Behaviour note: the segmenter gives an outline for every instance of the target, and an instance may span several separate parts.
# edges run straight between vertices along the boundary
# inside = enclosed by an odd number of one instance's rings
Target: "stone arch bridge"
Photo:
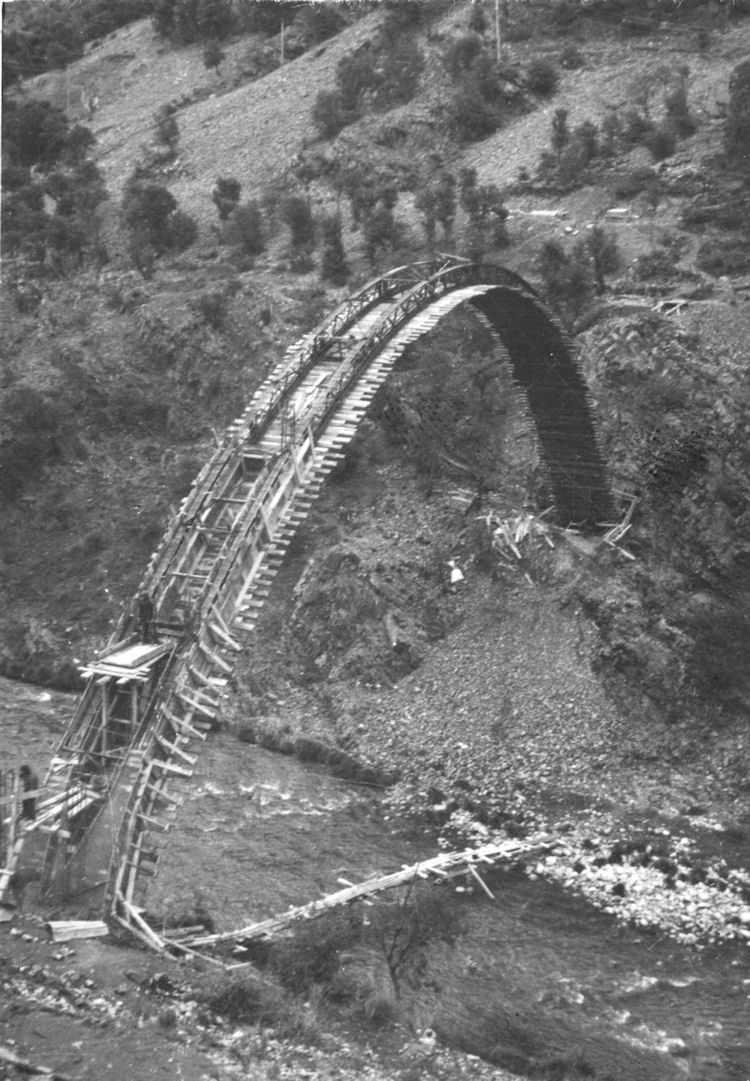
[[[503,267],[450,260],[395,269],[366,285],[286,353],[206,463],[155,552],[138,591],[151,594],[158,614],[158,644],[141,644],[131,614],[124,614],[108,646],[84,671],[86,687],[54,757],[39,796],[36,823],[21,828],[0,878],[0,898],[14,869],[36,869],[48,898],[86,894],[87,908],[101,904],[105,915],[148,937],[139,905],[145,878],[154,874],[178,800],[173,782],[191,776],[201,742],[217,713],[244,636],[251,631],[291,538],[402,351],[458,305],[467,305],[493,330],[518,387],[525,393],[561,522],[592,525],[609,517],[612,503],[583,378],[561,326],[528,283]]]

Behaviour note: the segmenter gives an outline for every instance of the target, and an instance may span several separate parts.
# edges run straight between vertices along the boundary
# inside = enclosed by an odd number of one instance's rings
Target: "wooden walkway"
[[[524,841],[511,840],[442,854],[385,875],[372,877],[358,884],[339,879],[344,888],[306,904],[292,907],[279,915],[252,923],[236,930],[212,934],[193,933],[176,938],[167,933],[160,934],[146,922],[142,911],[131,906],[126,919],[121,919],[145,944],[161,952],[200,953],[210,959],[203,951],[230,944],[246,945],[255,941],[271,939],[289,931],[298,923],[318,918],[333,910],[359,902],[370,904],[380,893],[419,882],[446,883],[461,877],[471,886],[480,890],[493,901],[495,897],[482,877],[482,872],[495,867],[533,859],[555,848],[555,842],[546,835]]]
[[[174,779],[190,779],[207,732],[219,717],[238,656],[252,632],[290,542],[334,466],[340,461],[373,399],[404,349],[458,305],[470,303],[501,337],[517,383],[526,391],[548,465],[560,517],[601,522],[610,516],[610,497],[583,380],[562,330],[527,283],[501,267],[447,260],[397,269],[369,283],[288,351],[225,435],[172,520],[158,550],[154,552],[136,596],[147,591],[156,608],[158,644],[148,649],[138,642],[135,611],[124,614],[106,650],[84,666],[87,685],[43,782],[45,816],[26,829],[21,845],[15,842],[3,878],[6,882],[18,860],[40,866],[43,890],[52,898],[87,891],[89,906],[99,890],[104,913],[137,928],[141,885],[155,873],[180,801],[170,790]]]

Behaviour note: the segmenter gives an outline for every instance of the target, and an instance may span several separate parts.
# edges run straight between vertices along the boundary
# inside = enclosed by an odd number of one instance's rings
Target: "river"
[[[495,902],[478,893],[459,897],[462,933],[454,945],[440,944],[430,952],[428,990],[409,988],[410,1008],[445,1039],[486,1055],[499,1046],[521,1048],[530,1037],[550,1055],[580,1053],[603,1081],[667,1081],[683,1077],[703,1081],[747,1081],[750,1077],[750,947],[732,944],[702,950],[676,944],[662,935],[633,931],[553,885],[511,872],[494,882]],[[148,909],[170,918],[200,906],[209,912],[219,929],[231,929],[340,888],[339,877],[354,881],[378,871],[387,872],[438,852],[433,833],[385,820],[372,790],[332,778],[323,768],[244,744],[227,733],[212,733],[203,747],[193,779],[173,789],[185,800],[170,834],[170,843],[148,895]],[[71,697],[0,679],[0,747],[5,765],[27,760],[41,772],[72,708]]]

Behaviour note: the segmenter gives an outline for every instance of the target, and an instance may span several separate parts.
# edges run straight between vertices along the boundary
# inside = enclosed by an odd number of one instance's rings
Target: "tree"
[[[216,42],[226,39],[234,30],[235,22],[231,0],[197,0],[197,5],[195,17],[196,33],[197,40]]]
[[[537,266],[550,301],[557,306],[562,313],[572,317],[577,316],[589,302],[593,291],[593,284],[589,257],[582,242],[577,243],[571,254],[567,254],[558,240],[549,240],[543,245],[539,252]]]
[[[220,221],[226,221],[239,202],[241,187],[240,182],[233,178],[217,177],[216,186],[212,192],[212,200],[217,208]]]
[[[732,162],[738,164],[746,163],[750,156],[750,60],[746,60],[733,69],[729,83],[729,102],[724,134],[724,145],[727,158]]]
[[[245,203],[236,205],[227,217],[223,231],[223,235],[225,242],[233,246],[241,252],[244,256],[252,258],[264,251],[266,245],[263,231],[261,210],[258,204],[254,199]]]
[[[586,239],[586,249],[592,261],[593,270],[597,294],[602,295],[606,291],[605,275],[615,272],[619,268],[620,258],[616,236],[611,232],[607,232],[602,226],[596,225],[591,230]]]
[[[563,107],[556,109],[553,118],[552,125],[551,144],[553,149],[559,156],[569,141],[570,137],[570,133],[567,122],[568,116],[568,111]]]
[[[444,238],[450,242],[456,209],[456,184],[454,176],[447,171],[443,171],[433,180],[425,184],[415,193],[415,207],[422,213],[427,244],[430,249],[434,248],[436,226],[439,222],[443,230]]]
[[[11,99],[3,102],[3,125],[2,136],[3,148],[12,160],[25,167],[30,167],[37,164],[46,169],[53,165],[61,156],[66,149],[69,127],[67,117],[63,111],[45,100],[34,99],[18,104]]]
[[[286,198],[283,207],[283,214],[290,231],[290,241],[293,251],[301,253],[311,249],[315,241],[315,222],[308,201],[300,195],[291,195]]]
[[[334,138],[350,120],[351,116],[343,107],[340,92],[336,90],[327,91],[323,90],[319,92],[315,100],[312,111],[312,119],[321,137],[325,139]]]
[[[556,91],[559,81],[559,74],[553,63],[543,57],[537,57],[531,61],[526,73],[526,79],[529,89],[538,94],[547,97],[552,95]]]
[[[177,209],[177,203],[173,195],[164,187],[153,183],[131,178],[126,187],[122,205],[122,213],[125,223],[139,241],[149,246],[159,255],[170,247],[169,222],[170,215]]]
[[[382,201],[378,201],[363,223],[363,235],[366,255],[370,264],[374,266],[381,250],[387,249],[394,244],[396,232],[396,226],[392,208]]]
[[[342,231],[341,220],[338,214],[325,219],[322,224],[323,246],[321,261],[321,277],[339,286],[347,280],[349,271],[342,240]]]
[[[155,135],[157,142],[168,147],[172,154],[175,156],[179,139],[179,128],[175,113],[174,105],[166,104],[156,112],[154,117]]]
[[[344,18],[337,4],[305,4],[296,16],[294,23],[295,29],[300,35],[306,48],[328,39],[338,33],[344,25]]]
[[[218,68],[225,58],[225,54],[220,45],[217,41],[212,41],[204,48],[203,57],[204,66],[209,70],[215,69],[218,74]]]
[[[495,185],[478,185],[476,170],[472,168],[464,168],[460,176],[460,204],[468,216],[468,220],[465,241],[468,256],[473,259],[479,259],[490,247],[505,247],[509,241],[505,223],[509,215],[501,190]]]

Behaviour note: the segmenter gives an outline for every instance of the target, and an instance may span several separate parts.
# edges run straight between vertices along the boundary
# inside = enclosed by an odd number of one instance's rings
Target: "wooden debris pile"
[[[614,549],[631,561],[636,557],[628,550],[620,546],[620,542],[631,529],[634,510],[639,501],[637,496],[619,493],[630,500],[627,512],[622,520],[618,523],[602,523],[603,527],[607,528],[607,532],[602,536],[602,542]]]
[[[527,512],[512,516],[500,518],[495,517],[491,514],[484,518],[491,533],[492,548],[497,553],[500,564],[508,569],[516,570],[526,559],[521,546],[534,550],[538,540],[542,541],[552,550],[555,546],[550,535],[550,526],[542,520],[553,509],[550,508],[541,515],[535,515]],[[535,584],[527,570],[523,570],[524,576],[531,586]]]

